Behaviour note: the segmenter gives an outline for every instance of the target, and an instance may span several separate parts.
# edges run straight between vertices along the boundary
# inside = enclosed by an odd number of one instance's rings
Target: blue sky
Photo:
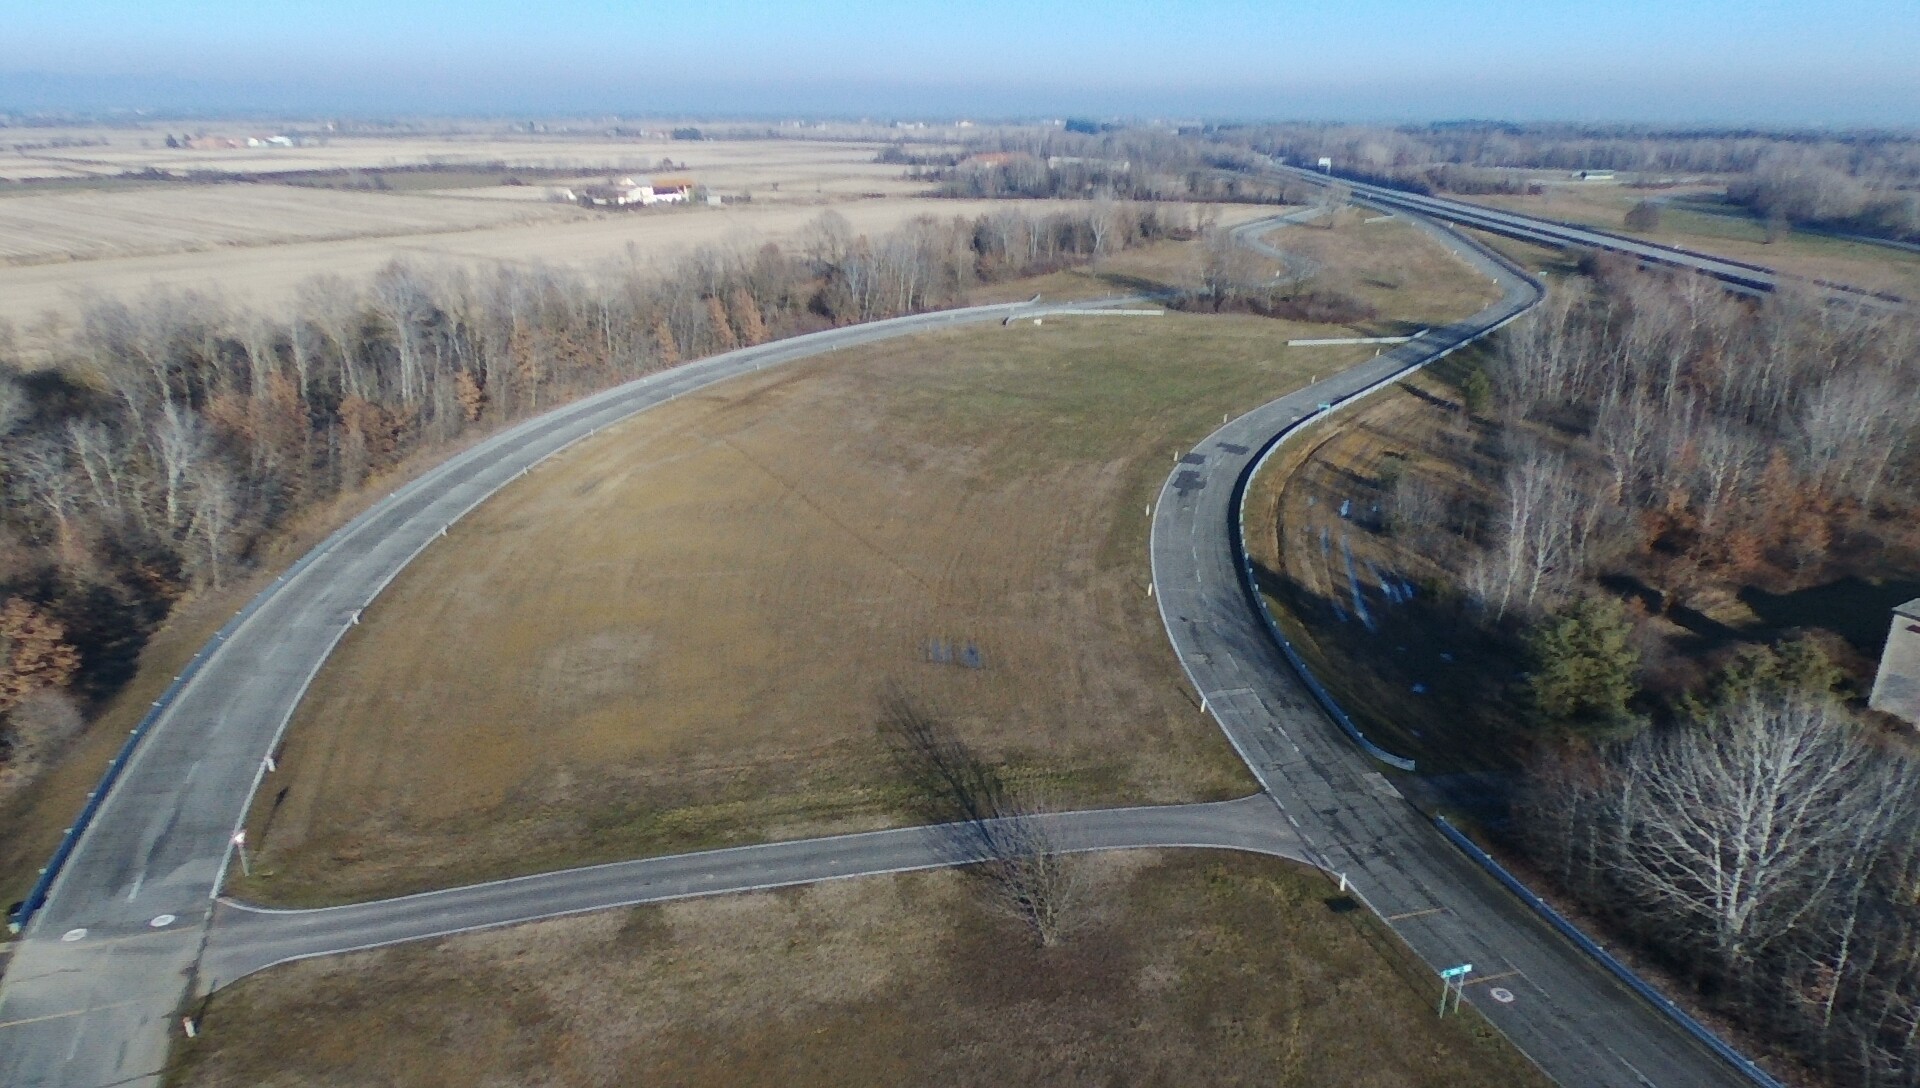
[[[732,0],[653,2],[441,0],[0,0],[0,105],[137,105],[367,111],[1058,115],[1062,113],[1398,119],[1473,117],[1920,125],[1920,0],[1589,0],[1248,2],[1244,0],[1081,0],[1064,3],[898,1],[883,5]]]

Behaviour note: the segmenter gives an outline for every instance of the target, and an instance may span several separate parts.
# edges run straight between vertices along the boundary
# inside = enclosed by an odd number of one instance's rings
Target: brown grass
[[[181,1044],[169,1084],[199,1088],[356,1084],[573,1086],[604,1085],[941,1085],[1264,1084],[1339,1086],[1545,1085],[1547,1081],[1473,1012],[1436,1019],[1432,975],[1366,911],[1331,911],[1323,880],[1268,858],[1196,853],[1104,855],[1086,860],[1094,904],[1065,944],[1043,952],[974,904],[962,875],[948,872],[872,879],[611,912],[279,967],[214,996],[196,1041]]]
[[[1257,318],[1081,318],[946,334],[847,352],[744,380],[646,413],[501,493],[408,569],[339,648],[300,710],[282,761],[254,813],[258,875],[245,894],[299,902],[379,895],[591,860],[883,825],[899,807],[873,733],[876,695],[895,682],[934,706],[1054,805],[1176,801],[1237,794],[1250,780],[1186,690],[1148,597],[1144,513],[1175,451],[1235,411],[1299,385],[1304,367],[1339,363],[1275,346],[1298,327]],[[929,662],[933,642],[978,647],[985,668]]]
[[[1356,326],[1366,335],[1395,335],[1470,315],[1499,298],[1499,289],[1413,226],[1397,219],[1370,223],[1357,211],[1349,210],[1332,229],[1315,224],[1288,225],[1268,234],[1265,240],[1285,252],[1305,257],[1321,267],[1313,287],[1350,295],[1372,306],[1382,317]]]
[[[468,229],[442,229],[364,237],[299,240],[272,245],[229,245],[179,252],[0,268],[0,318],[24,329],[49,310],[71,321],[87,292],[132,296],[158,283],[204,290],[275,313],[287,305],[302,282],[323,272],[352,279],[370,276],[395,258],[430,266],[474,267],[533,264],[589,269],[609,265],[661,268],[699,247],[739,245],[753,250],[767,241],[789,246],[823,210],[837,211],[860,233],[881,234],[922,215],[948,218],[1011,209],[1037,216],[1081,205],[1066,201],[971,201],[922,198],[858,199],[828,196],[793,202],[756,201],[717,208],[698,206],[619,213],[590,213],[445,197],[390,194],[348,194],[310,188],[301,198],[322,206],[346,196],[402,207],[418,204],[471,210],[474,222],[508,222]],[[85,194],[0,200],[0,211],[32,201],[98,199]],[[172,197],[172,189],[113,195],[145,200]],[[1227,209],[1242,215],[1265,214],[1266,207]]]
[[[551,221],[585,217],[590,213],[560,205],[519,205],[418,196],[330,191],[275,185],[206,185],[102,193],[82,192],[23,197],[0,201],[0,263],[20,265],[235,247],[257,247],[316,240],[447,232],[528,221]]]

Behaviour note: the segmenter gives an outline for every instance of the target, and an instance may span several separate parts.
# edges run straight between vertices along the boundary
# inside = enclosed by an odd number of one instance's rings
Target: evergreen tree
[[[1526,641],[1533,668],[1527,680],[1530,698],[1543,724],[1563,726],[1594,735],[1615,736],[1638,728],[1628,712],[1628,703],[1636,691],[1635,677],[1640,661],[1639,651],[1631,644],[1632,626],[1621,603],[1612,597],[1586,597],[1533,628]]]

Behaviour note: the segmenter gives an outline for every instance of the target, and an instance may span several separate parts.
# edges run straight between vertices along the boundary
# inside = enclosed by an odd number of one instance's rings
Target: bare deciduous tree
[[[1617,857],[1625,880],[1670,925],[1699,927],[1729,963],[1743,964],[1826,904],[1845,874],[1892,826],[1887,800],[1912,789],[1906,762],[1881,760],[1854,736],[1845,712],[1828,697],[1758,693],[1722,710],[1708,727],[1647,735],[1630,745],[1622,760],[1621,804],[1628,806],[1627,839]],[[1908,779],[1889,789],[1888,774]]]
[[[896,690],[882,697],[881,729],[893,760],[921,817],[952,832],[957,857],[973,862],[968,871],[977,877],[990,905],[1024,925],[1040,945],[1052,946],[1069,931],[1079,883],[1079,865],[1056,844],[1043,818],[1019,802],[996,770],[943,720],[929,714]]]

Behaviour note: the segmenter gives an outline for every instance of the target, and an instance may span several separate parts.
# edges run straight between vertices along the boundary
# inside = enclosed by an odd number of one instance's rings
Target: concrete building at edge
[[[1891,626],[1869,702],[1871,708],[1900,718],[1911,725],[1920,725],[1920,598],[1894,608]]]

